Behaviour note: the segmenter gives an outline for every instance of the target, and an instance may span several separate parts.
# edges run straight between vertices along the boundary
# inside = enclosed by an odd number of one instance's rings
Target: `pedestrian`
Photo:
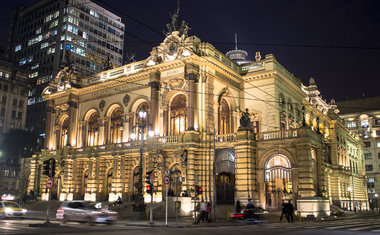
[[[122,199],[119,195],[118,197],[114,204],[115,205],[120,206],[118,205],[122,204]]]
[[[281,222],[283,217],[285,214],[285,216],[288,222],[288,217],[286,208],[286,204],[284,200],[282,200],[281,207],[281,215],[280,220]]]
[[[288,223],[292,223],[294,222],[293,220],[294,208],[291,202],[291,200],[289,200],[289,201],[286,205],[287,217]]]
[[[197,223],[199,223],[200,220],[204,221],[206,216],[207,210],[207,204],[202,198],[202,200],[199,205],[199,209],[200,213]]]
[[[236,201],[236,206],[235,207],[236,213],[240,214],[242,209],[242,206],[239,200]]]
[[[211,210],[211,206],[210,202],[208,202],[206,208],[206,219],[210,224],[210,218]]]

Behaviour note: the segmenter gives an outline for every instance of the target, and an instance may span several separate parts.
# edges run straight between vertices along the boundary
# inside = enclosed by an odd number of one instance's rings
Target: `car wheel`
[[[68,220],[66,215],[64,215],[63,218],[62,223],[65,223],[63,224],[67,223]]]
[[[94,223],[91,217],[89,216],[87,219],[88,226],[89,225],[94,225]]]

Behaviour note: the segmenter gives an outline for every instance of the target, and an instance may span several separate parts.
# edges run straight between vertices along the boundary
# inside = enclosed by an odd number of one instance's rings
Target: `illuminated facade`
[[[57,82],[52,82],[42,93],[48,104],[47,111],[46,145],[42,153],[33,157],[31,178],[29,188],[39,192],[45,198],[45,177],[41,175],[39,169],[43,160],[53,156],[58,162],[58,170],[55,177],[56,185],[53,195],[60,200],[77,199],[114,201],[119,195],[127,201],[134,200],[138,173],[140,142],[136,125],[139,121],[138,113],[143,105],[148,112],[150,128],[156,135],[144,137],[143,153],[144,157],[143,165],[144,171],[155,169],[155,201],[161,201],[164,189],[163,184],[164,170],[170,170],[172,178],[183,178],[178,187],[172,182],[170,186],[176,195],[186,190],[192,194],[197,180],[204,190],[203,199],[210,201],[213,195],[212,184],[214,165],[217,204],[233,204],[237,200],[245,201],[251,197],[257,205],[270,210],[280,210],[281,199],[294,199],[305,214],[319,211],[318,206],[308,212],[306,207],[311,203],[328,206],[323,209],[327,214],[331,203],[348,209],[350,202],[360,203],[364,210],[367,206],[366,180],[363,165],[363,152],[359,140],[352,137],[337,115],[338,109],[334,102],[326,103],[320,96],[313,78],[307,86],[289,72],[269,53],[263,60],[258,52],[255,61],[239,65],[207,43],[194,36],[188,37],[184,32],[172,31],[160,45],[152,49],[150,56],[145,60],[132,63],[88,77],[78,78],[62,70],[56,77]],[[60,79],[70,82],[71,86],[61,86]],[[355,199],[349,196],[350,187],[355,193]],[[215,162],[213,147],[215,138]],[[248,114],[241,111],[248,109]]]
[[[363,151],[365,164],[365,168],[368,182],[368,195],[371,208],[379,208],[380,204],[379,200],[380,192],[380,97],[371,97],[367,98],[364,98],[352,100],[348,100],[337,102],[341,111],[339,115],[344,121],[346,126],[354,136],[359,137],[363,142],[364,146]]]
[[[10,26],[10,40],[9,48],[11,60],[16,62],[20,68],[29,69],[29,80],[32,87],[28,96],[28,114],[26,122],[26,129],[43,135],[45,128],[45,100],[40,96],[43,90],[61,68],[66,52],[70,51],[71,59],[75,61],[75,71],[82,76],[87,76],[101,71],[108,56],[111,64],[118,66],[123,64],[124,27],[120,17],[108,11],[96,4],[88,0],[42,0],[30,7],[20,6],[13,11]]]

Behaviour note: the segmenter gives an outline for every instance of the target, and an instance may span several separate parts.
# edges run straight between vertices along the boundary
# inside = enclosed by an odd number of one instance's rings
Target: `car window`
[[[13,202],[4,202],[4,207],[10,207],[17,208],[21,208],[17,203]]]
[[[72,202],[68,204],[68,207],[71,208],[77,208],[77,206],[75,202]]]

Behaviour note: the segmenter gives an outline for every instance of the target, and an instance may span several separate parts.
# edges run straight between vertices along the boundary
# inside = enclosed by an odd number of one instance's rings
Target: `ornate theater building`
[[[254,61],[247,61],[247,52],[236,48],[225,55],[209,43],[203,42],[195,36],[187,36],[187,26],[170,29],[161,45],[153,48],[147,60],[134,62],[87,77],[76,77],[68,63],[42,93],[47,102],[46,147],[32,159],[28,190],[35,190],[44,200],[48,198],[45,184],[47,177],[42,175],[42,162],[53,157],[57,161],[52,198],[60,200],[83,199],[93,201],[114,201],[120,196],[126,201],[136,200],[140,159],[142,153],[143,184],[145,185],[145,172],[154,170],[154,201],[158,203],[165,197],[165,187],[163,181],[166,169],[170,171],[171,180],[169,187],[174,195],[180,195],[186,191],[193,197],[196,184],[203,187],[202,199],[210,202],[216,194],[216,205],[233,204],[238,200],[245,202],[251,197],[256,205],[270,211],[280,210],[281,201],[291,199],[304,216],[310,214],[329,213],[330,204],[349,209],[367,209],[367,199],[365,172],[363,168],[363,144],[351,135],[337,115],[339,111],[333,99],[329,104],[322,98],[312,77],[307,86],[288,71],[269,53],[263,59],[258,51]],[[142,119],[138,113],[145,110],[147,125],[141,125]],[[145,199],[149,197],[143,185]],[[215,179],[215,191],[213,185]]]

